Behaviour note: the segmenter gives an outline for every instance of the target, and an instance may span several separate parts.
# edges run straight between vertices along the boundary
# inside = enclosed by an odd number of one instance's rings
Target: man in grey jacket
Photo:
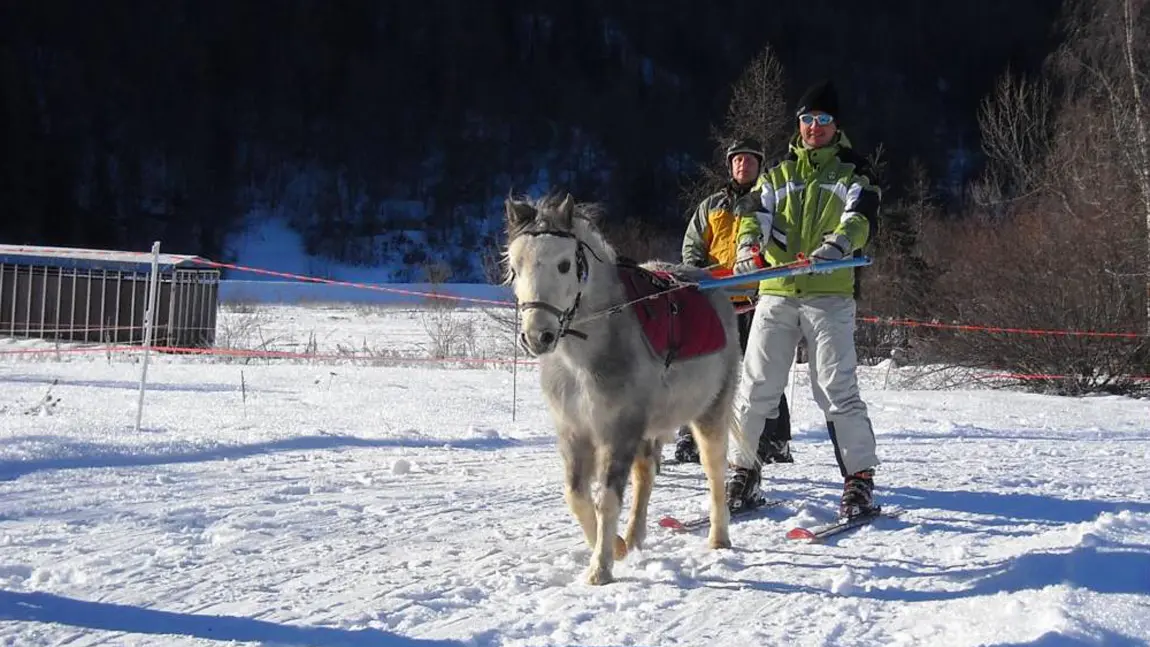
[[[764,162],[764,153],[760,142],[750,138],[734,140],[726,152],[727,168],[731,179],[722,189],[703,200],[696,209],[685,232],[682,248],[683,264],[707,269],[733,269],[737,254],[737,220],[735,214],[735,203],[748,194],[758,178]],[[758,442],[758,456],[762,463],[792,463],[793,459],[790,449],[791,427],[788,405],[784,395],[779,401],[779,416],[765,423]],[[738,327],[741,347],[745,352],[752,319],[757,283],[752,281],[742,290],[731,290],[732,300],[741,312],[738,317]],[[699,462],[699,453],[688,428],[680,428],[674,457],[681,462]]]

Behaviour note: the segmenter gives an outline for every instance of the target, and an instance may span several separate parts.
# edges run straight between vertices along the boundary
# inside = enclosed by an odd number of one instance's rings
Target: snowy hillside
[[[415,276],[409,265],[403,262],[403,254],[413,249],[422,251],[426,246],[416,241],[409,247],[396,245],[393,256],[374,258],[372,263],[358,266],[338,263],[324,258],[320,255],[307,253],[302,235],[291,228],[285,219],[255,214],[246,219],[246,228],[229,239],[227,252],[238,265],[272,271],[346,281],[383,283],[394,282],[411,282],[423,280],[423,276]],[[227,279],[256,280],[270,280],[267,276],[245,272],[227,271],[223,277]],[[408,240],[402,231],[395,236]]]
[[[446,274],[449,280],[459,283],[485,283],[489,281],[485,267],[486,244],[498,236],[502,227],[502,199],[489,203],[463,226],[446,233],[429,233],[426,229],[422,205],[402,203],[384,206],[407,207],[409,228],[385,229],[384,233],[358,236],[344,235],[342,244],[331,243],[335,247],[309,251],[303,234],[291,224],[283,211],[253,211],[244,218],[242,227],[225,242],[225,255],[241,266],[343,281],[382,283],[415,283],[429,280],[428,273]],[[224,273],[224,279],[267,280],[266,276],[229,270]],[[333,261],[333,253],[349,258],[348,262]]]
[[[704,534],[676,535],[654,525],[661,514],[690,515],[705,510],[705,487],[698,466],[668,466],[656,482],[647,547],[616,565],[617,583],[591,588],[581,578],[589,553],[563,501],[561,467],[533,367],[477,363],[471,369],[426,362],[438,316],[413,310],[319,307],[225,311],[220,325],[237,347],[246,339],[273,349],[305,349],[331,361],[221,360],[153,355],[142,432],[133,432],[140,365],[125,355],[0,355],[0,645],[295,645],[360,646],[665,645],[1143,645],[1150,636],[1150,402],[1117,397],[1065,398],[983,390],[930,390],[907,369],[864,368],[863,383],[884,462],[876,479],[880,501],[907,512],[818,546],[787,542],[786,529],[832,516],[841,487],[831,447],[802,373],[793,400],[796,464],[766,468],[766,488],[791,503],[732,525],[733,550],[708,551]],[[467,357],[507,356],[508,334],[483,313],[455,312],[476,342]],[[0,340],[0,351],[38,345]]]

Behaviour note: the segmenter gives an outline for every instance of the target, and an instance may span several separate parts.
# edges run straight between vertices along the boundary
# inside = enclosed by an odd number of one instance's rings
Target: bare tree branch
[[[710,137],[715,146],[714,160],[700,170],[699,176],[683,188],[681,195],[688,209],[692,209],[708,195],[718,190],[728,181],[729,173],[722,150],[735,138],[754,137],[764,145],[769,159],[773,152],[783,149],[794,129],[783,99],[784,75],[783,68],[768,44],[749,64],[732,87],[725,118],[721,127],[710,126]]]

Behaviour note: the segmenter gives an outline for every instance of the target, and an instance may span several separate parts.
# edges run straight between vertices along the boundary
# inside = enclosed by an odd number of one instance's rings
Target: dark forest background
[[[227,240],[260,219],[279,218],[302,236],[309,255],[364,267],[399,266],[403,280],[485,281],[500,243],[503,197],[562,188],[605,206],[610,237],[631,257],[676,257],[686,217],[698,198],[722,179],[721,147],[732,134],[756,134],[778,148],[793,128],[793,102],[811,82],[830,77],[840,90],[840,123],[860,152],[873,158],[884,194],[880,234],[869,247],[876,263],[863,271],[860,311],[884,318],[1094,331],[1150,331],[1150,13],[1148,0],[882,0],[775,2],[440,0],[118,0],[114,2],[5,0],[0,9],[0,242],[143,250],[159,239],[167,251],[230,261]],[[1054,381],[1059,390],[1147,388],[1150,382],[1126,378],[1150,372],[1150,338],[962,336],[922,327],[875,326],[860,330],[860,352],[879,359],[894,349],[949,363],[1079,377]]]
[[[509,192],[560,186],[658,229],[679,231],[686,211],[684,188],[716,150],[708,128],[723,117],[734,81],[767,45],[785,70],[788,107],[807,83],[831,76],[841,87],[844,125],[862,151],[884,146],[895,191],[913,161],[921,162],[945,201],[961,199],[964,184],[984,164],[975,112],[1004,69],[1035,70],[1057,41],[1058,0],[1027,0],[936,3],[908,0],[773,2],[462,1],[190,0],[43,1],[9,0],[0,4],[0,133],[0,197],[6,212],[0,235],[7,242],[145,249],[157,238],[170,250],[221,258],[224,240],[254,208],[278,209],[306,236],[310,250],[352,262],[373,260],[352,239],[426,227],[434,234],[427,245],[480,243],[473,237],[451,234],[462,227],[488,232],[474,221],[499,217],[499,200]]]

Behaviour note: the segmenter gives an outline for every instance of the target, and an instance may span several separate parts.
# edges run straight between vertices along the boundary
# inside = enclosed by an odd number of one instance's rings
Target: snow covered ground
[[[656,483],[647,546],[616,566],[617,583],[593,588],[581,579],[589,553],[563,501],[561,467],[533,368],[484,363],[443,365],[414,361],[433,352],[444,315],[399,308],[263,307],[224,314],[219,327],[232,346],[308,352],[331,361],[152,356],[143,431],[133,431],[140,364],[127,354],[0,354],[0,645],[398,645],[1143,645],[1150,640],[1150,401],[1113,397],[1067,398],[974,389],[928,390],[904,369],[864,368],[863,385],[885,461],[876,480],[882,502],[908,511],[820,546],[790,543],[782,536],[791,526],[830,519],[841,487],[831,448],[802,375],[793,402],[796,464],[766,468],[767,490],[792,504],[732,525],[733,550],[708,551],[704,534],[678,535],[654,526],[661,514],[687,516],[705,511],[705,489],[698,466],[667,467]],[[510,337],[483,313],[452,312],[476,341],[448,354],[479,358],[507,355]],[[0,350],[54,348],[41,342],[0,341]]]

